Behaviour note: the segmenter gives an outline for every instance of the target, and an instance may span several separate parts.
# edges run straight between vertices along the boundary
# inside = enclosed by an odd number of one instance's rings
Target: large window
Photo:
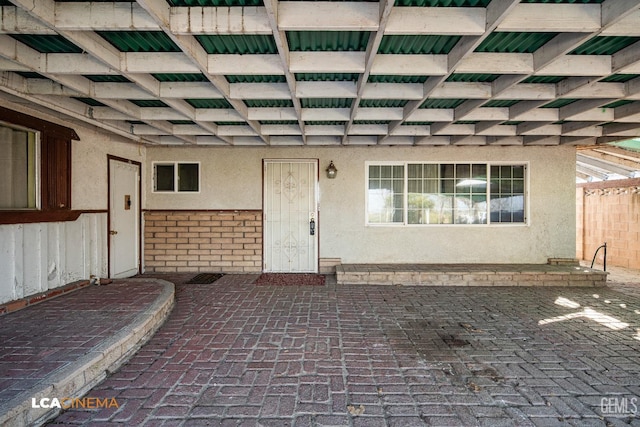
[[[158,162],[153,164],[154,174],[154,192],[199,192],[200,184],[199,185],[200,175],[200,164],[198,163]]]
[[[39,154],[38,133],[33,131],[10,126],[0,123],[0,209],[38,209],[39,202],[38,179],[38,166]]]
[[[526,164],[452,163],[392,163],[390,164],[367,164],[367,224],[380,224],[415,225],[422,224],[522,224],[526,222],[525,209]]]

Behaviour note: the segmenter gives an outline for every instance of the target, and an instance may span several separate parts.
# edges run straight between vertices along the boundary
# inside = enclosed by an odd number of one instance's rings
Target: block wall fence
[[[144,216],[144,263],[146,272],[193,272],[198,271],[240,273],[258,273],[262,271],[262,211],[193,211],[145,211]]]

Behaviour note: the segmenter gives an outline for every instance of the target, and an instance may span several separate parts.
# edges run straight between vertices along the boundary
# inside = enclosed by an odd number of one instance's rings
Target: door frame
[[[143,257],[142,248],[142,237],[143,233],[142,226],[142,163],[140,162],[125,158],[108,154],[107,157],[107,183],[108,187],[107,196],[107,228],[106,232],[107,242],[107,265],[108,275],[110,278],[112,274],[111,267],[111,241],[110,237],[111,223],[111,161],[117,161],[137,166],[138,170],[138,183],[137,187],[138,195],[138,205],[137,210],[135,213],[138,219],[138,259],[137,266],[138,274],[142,274],[142,261]]]
[[[315,238],[316,246],[315,273],[319,273],[320,257],[320,234],[321,230],[320,223],[320,190],[319,192],[320,181],[319,158],[262,158],[262,204],[261,208],[262,212],[262,272],[266,272],[266,245],[265,202],[266,177],[265,175],[267,163],[279,163],[304,162],[315,163],[316,167],[315,191],[316,231],[315,229],[316,240]]]

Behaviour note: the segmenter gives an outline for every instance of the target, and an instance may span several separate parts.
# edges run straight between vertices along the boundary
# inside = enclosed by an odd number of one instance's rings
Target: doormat
[[[222,277],[225,274],[219,273],[201,273],[188,280],[190,281],[184,282],[187,284],[209,284],[213,283]]]
[[[266,286],[270,285],[277,286],[321,286],[325,284],[325,275],[306,273],[262,273],[254,283],[259,286]]]

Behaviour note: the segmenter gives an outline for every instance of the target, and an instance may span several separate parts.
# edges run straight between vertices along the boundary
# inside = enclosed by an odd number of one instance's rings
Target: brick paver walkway
[[[121,280],[106,286],[90,286],[4,316],[0,317],[0,405],[4,404],[23,391],[29,390],[43,379],[64,368],[92,350],[99,344],[119,332],[158,297],[162,290],[158,283],[139,281],[134,285]]]
[[[258,276],[230,275],[211,285],[177,285],[175,310],[160,331],[125,365],[89,394],[96,397],[116,397],[120,408],[66,411],[54,421],[54,425],[95,425],[103,423],[157,426],[385,426],[470,425],[497,426],[560,425],[593,426],[640,424],[635,415],[640,395],[640,334],[640,298],[605,288],[477,288],[370,286],[280,287],[259,287],[249,284]]]

